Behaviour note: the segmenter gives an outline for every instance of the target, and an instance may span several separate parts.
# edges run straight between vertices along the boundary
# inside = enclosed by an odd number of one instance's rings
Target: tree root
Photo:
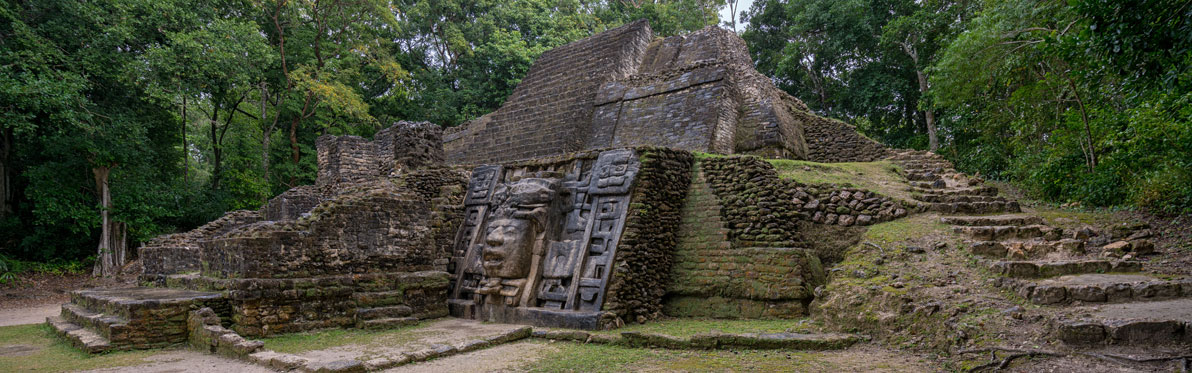
[[[1016,359],[1023,357],[1046,356],[1060,357],[1066,355],[1054,352],[1042,350],[1026,350],[1003,348],[993,347],[995,348],[987,348],[958,351],[957,354],[980,353],[990,352],[990,360],[988,363],[973,367],[966,371],[971,372],[986,370],[999,370],[1006,369]],[[998,352],[1011,353],[999,360]]]
[[[878,249],[882,256],[886,255],[886,254],[883,248],[879,246],[878,245],[868,241],[867,241],[862,244],[864,244],[872,246],[877,249]]]

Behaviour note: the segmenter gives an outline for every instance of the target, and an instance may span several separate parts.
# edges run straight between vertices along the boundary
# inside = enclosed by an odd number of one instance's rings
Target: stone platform
[[[231,312],[221,293],[162,288],[137,287],[133,288],[80,290],[71,293],[71,302],[63,305],[61,315],[47,318],[47,322],[62,336],[74,345],[88,352],[95,353],[113,350],[123,350],[157,348],[180,344],[187,342],[187,318],[190,310],[202,307],[208,307],[223,313]]]

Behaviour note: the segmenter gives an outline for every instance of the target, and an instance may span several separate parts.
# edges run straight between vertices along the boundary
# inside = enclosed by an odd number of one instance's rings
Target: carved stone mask
[[[482,265],[486,276],[499,278],[516,279],[528,277],[530,268],[534,241],[537,234],[537,230],[534,223],[527,219],[503,218],[491,222],[488,227],[488,232],[485,238],[482,253]]]

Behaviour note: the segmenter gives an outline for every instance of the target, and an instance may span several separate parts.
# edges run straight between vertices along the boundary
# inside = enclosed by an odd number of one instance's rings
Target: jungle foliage
[[[396,120],[426,120],[450,127],[497,109],[543,51],[645,17],[657,34],[668,37],[719,23],[717,11],[736,0],[233,0],[0,0],[0,251],[11,263],[76,261],[94,255],[106,221],[133,247],[155,235],[191,229],[232,209],[252,209],[290,187],[313,182],[315,171],[314,141],[321,134],[369,135]],[[739,19],[759,70],[819,113],[849,121],[869,135],[898,147],[930,148],[928,122],[934,124],[939,150],[966,171],[1019,182],[1038,197],[1096,205],[1139,205],[1171,212],[1192,211],[1192,6],[1187,1],[1033,0],[757,0]]]
[[[929,118],[934,115],[940,154],[954,161],[961,170],[1016,182],[1035,197],[1056,202],[1080,202],[1087,206],[1140,206],[1167,213],[1192,213],[1192,2],[1176,0],[1113,1],[1107,0],[759,0],[743,16],[750,22],[744,34],[760,70],[821,114],[849,121],[868,135],[895,146],[929,148]],[[926,76],[926,84],[920,86],[919,74]]]
[[[322,134],[369,135],[397,120],[425,120],[452,126],[496,109],[543,51],[640,18],[647,18],[659,34],[671,35],[716,24],[720,0],[600,0],[216,0],[199,2],[180,0],[0,0],[0,185],[0,255],[7,257],[5,274],[21,259],[42,262],[75,261],[95,256],[102,232],[113,232],[134,247],[155,235],[191,229],[232,209],[252,209],[292,186],[312,183],[315,176],[314,140]]]

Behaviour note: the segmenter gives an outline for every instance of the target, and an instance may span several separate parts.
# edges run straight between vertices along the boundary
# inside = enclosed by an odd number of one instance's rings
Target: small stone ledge
[[[1159,280],[1141,281],[1132,276],[1127,276],[1122,281],[1094,283],[1084,283],[1077,281],[1065,282],[1066,277],[1060,277],[1053,281],[1047,280],[1038,282],[1015,280],[1002,281],[1001,286],[1014,292],[1033,303],[1041,305],[1060,305],[1078,302],[1085,303],[1122,303],[1127,302],[1161,300],[1192,297],[1192,280],[1188,279],[1168,281]]]
[[[296,370],[304,372],[321,373],[352,373],[383,370],[407,364],[420,362],[483,349],[512,342],[530,337],[533,328],[526,326],[481,339],[475,339],[462,342],[453,345],[441,344],[434,344],[419,350],[401,353],[394,356],[381,357],[362,362],[357,360],[318,361],[300,356],[265,350],[248,355],[248,360],[256,364],[278,370]]]
[[[1040,278],[1069,275],[1092,273],[1125,272],[1141,272],[1142,266],[1141,262],[1131,261],[1085,260],[1078,261],[1050,261],[1046,262],[1026,261],[1001,261],[993,263],[990,267],[991,271],[1007,277],[1022,278]]]
[[[657,333],[633,332],[624,332],[619,335],[595,334],[582,331],[564,330],[535,330],[532,335],[534,338],[571,341],[586,343],[619,345],[631,347],[655,347],[671,349],[757,349],[818,350],[834,350],[847,348],[866,338],[857,335],[832,333],[820,334],[788,333],[724,333],[716,332],[696,334],[688,338],[683,338]]]
[[[187,328],[189,333],[188,340],[191,346],[208,352],[231,357],[245,358],[261,349],[265,343],[257,340],[248,340],[233,331],[221,326],[220,319],[211,308],[203,308],[189,313],[187,320]]]

